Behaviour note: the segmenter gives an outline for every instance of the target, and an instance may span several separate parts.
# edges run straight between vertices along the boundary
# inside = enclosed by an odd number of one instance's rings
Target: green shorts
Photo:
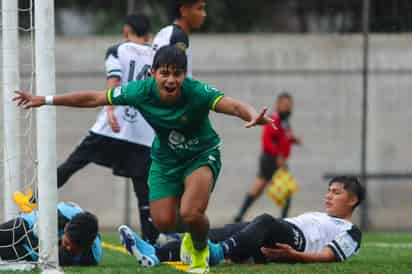
[[[213,173],[213,189],[217,180],[221,167],[220,149],[217,148],[203,153],[197,157],[178,166],[170,167],[165,166],[160,163],[153,160],[151,166],[149,174],[149,200],[152,201],[170,197],[180,197],[184,192],[184,179],[195,170],[201,167],[206,166],[210,167]]]

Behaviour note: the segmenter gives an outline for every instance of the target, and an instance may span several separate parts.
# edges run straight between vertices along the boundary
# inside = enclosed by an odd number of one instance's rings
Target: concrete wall
[[[304,145],[293,150],[290,166],[301,187],[292,204],[292,215],[309,210],[321,210],[326,183],[322,178],[324,172],[358,172],[360,165],[361,108],[362,80],[361,76],[362,56],[362,41],[360,36],[275,35],[221,35],[193,36],[191,41],[195,77],[212,84],[229,95],[249,102],[257,108],[272,105],[278,93],[283,90],[290,91],[295,97],[295,111],[291,121],[296,133],[303,138]],[[368,169],[372,172],[405,172],[411,169],[412,112],[409,105],[412,100],[412,79],[412,51],[408,48],[412,41],[412,35],[378,35],[371,38],[371,73],[370,81]],[[214,124],[223,141],[223,168],[208,211],[213,226],[231,221],[256,173],[260,144],[260,129],[244,129],[241,122],[233,118],[212,114]],[[121,37],[105,38],[90,37],[78,39],[57,39],[57,89],[59,93],[79,89],[104,88],[105,82],[103,60],[106,48]],[[111,227],[123,222],[125,184],[123,178],[113,177],[109,170],[95,166],[90,166],[76,174],[60,192],[60,200],[74,200],[98,215],[102,226]],[[412,227],[412,220],[408,218],[411,206],[412,180],[392,181],[379,181],[371,180],[369,196],[370,202],[370,221],[373,228],[407,229]],[[58,150],[59,162],[63,161],[86,134],[93,123],[98,110],[85,110],[58,108]],[[277,215],[279,210],[264,196],[250,211],[246,217],[250,218],[263,211]],[[132,224],[137,225],[135,202],[132,194]]]

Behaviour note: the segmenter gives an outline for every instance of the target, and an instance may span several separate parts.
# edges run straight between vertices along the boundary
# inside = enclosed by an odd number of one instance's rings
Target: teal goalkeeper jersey
[[[161,165],[172,166],[193,159],[202,153],[217,148],[220,144],[220,138],[212,127],[211,123],[208,116],[211,109],[213,110],[218,101],[223,97],[223,93],[201,82],[186,77],[182,84],[182,90],[180,98],[173,104],[167,103],[160,100],[157,85],[155,79],[151,77],[141,81],[133,81],[121,87],[109,89],[107,93],[108,103],[115,105],[129,105],[138,109],[147,121],[154,128],[156,135],[152,147],[152,159]]]

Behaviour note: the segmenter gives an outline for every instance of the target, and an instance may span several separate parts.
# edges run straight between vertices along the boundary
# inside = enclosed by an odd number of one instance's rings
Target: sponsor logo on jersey
[[[120,86],[113,89],[113,97],[115,98],[121,95],[121,88]]]
[[[170,144],[175,145],[179,145],[185,142],[185,136],[182,134],[174,130],[172,130],[169,135],[169,137],[168,139]]]
[[[169,134],[168,140],[168,144],[170,148],[174,150],[181,149],[190,149],[190,148],[199,144],[199,139],[195,138],[187,140],[187,139],[183,134],[178,132],[174,130],[172,130]]]

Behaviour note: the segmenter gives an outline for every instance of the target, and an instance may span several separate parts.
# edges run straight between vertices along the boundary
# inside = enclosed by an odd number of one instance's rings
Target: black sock
[[[220,242],[220,244],[222,247],[224,255],[224,258],[229,258],[232,251],[237,245],[236,241],[233,237],[229,237],[231,238],[224,240],[226,241]]]
[[[180,246],[181,242],[179,241],[171,241],[160,247],[155,247],[156,254],[160,262],[169,261],[180,261]]]
[[[207,245],[207,234],[205,235],[200,235],[193,233],[191,233],[192,240],[193,244],[193,247],[197,250],[203,250]]]
[[[149,206],[141,206],[140,208],[139,206],[139,211],[141,226],[142,235],[144,240],[148,241],[149,243],[154,244],[156,241],[158,237],[159,233],[158,231],[155,227],[151,219],[150,210]]]
[[[235,219],[236,222],[238,222],[242,221],[243,217],[247,210],[248,210],[255,200],[255,198],[251,195],[248,193],[245,197],[245,198],[238,214]]]

